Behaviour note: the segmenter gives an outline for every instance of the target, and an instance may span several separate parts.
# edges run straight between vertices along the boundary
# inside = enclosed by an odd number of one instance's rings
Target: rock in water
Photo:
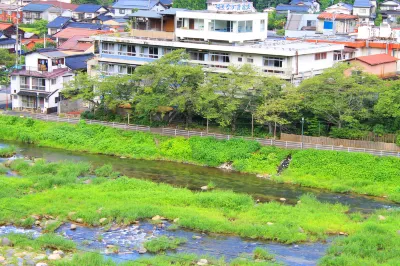
[[[83,223],[84,222],[82,218],[78,218],[76,221],[76,222],[81,223]]]
[[[64,257],[64,252],[61,250],[57,250],[53,251],[53,254],[57,254],[61,257]]]
[[[102,224],[106,222],[107,220],[107,218],[101,218],[99,221],[100,224]]]
[[[52,254],[48,256],[48,260],[60,260],[61,258],[62,257],[58,254]]]
[[[77,225],[73,224],[71,224],[70,229],[71,230],[76,230],[77,229]]]
[[[161,218],[161,216],[157,215],[153,217],[152,218],[153,221],[160,220]]]
[[[143,247],[141,247],[138,251],[139,254],[145,254],[147,251],[147,249]]]
[[[197,265],[208,265],[208,260],[204,259],[200,259],[197,263]]]

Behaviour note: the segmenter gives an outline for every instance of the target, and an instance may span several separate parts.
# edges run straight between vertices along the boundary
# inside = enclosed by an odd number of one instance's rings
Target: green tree
[[[367,119],[372,115],[372,108],[369,103],[373,100],[380,85],[381,81],[377,76],[367,74],[355,68],[351,73],[348,64],[340,64],[325,71],[320,75],[303,81],[299,88],[304,97],[304,106],[315,115],[329,123],[333,124],[340,128],[346,125],[355,125],[359,124],[360,120]],[[352,75],[344,75],[346,70]]]
[[[221,126],[225,127],[230,126],[234,133],[236,129],[236,121],[240,114],[249,106],[250,102],[253,98],[250,93],[255,87],[258,81],[256,70],[250,65],[247,64],[239,67],[231,66],[230,65],[228,73],[219,74],[217,73],[209,73],[206,77],[204,84],[200,88],[198,94],[199,99],[196,103],[196,109],[205,117],[209,119],[215,119]],[[210,113],[207,112],[208,108],[210,108]]]
[[[255,115],[256,121],[262,124],[267,124],[269,127],[270,134],[272,134],[272,129],[274,126],[274,136],[276,136],[276,126],[290,123],[290,115],[297,113],[299,110],[300,103],[302,99],[297,89],[290,84],[276,77],[268,77],[261,79],[262,83],[257,88],[257,94],[260,98],[257,105]]]
[[[184,50],[180,49],[172,52],[164,56],[160,59],[152,63],[137,68],[136,75],[137,79],[141,81],[142,86],[141,93],[137,94],[138,107],[147,112],[152,111],[152,112],[159,111],[159,106],[174,106],[175,109],[185,116],[187,125],[191,121],[195,111],[194,102],[197,89],[203,81],[203,72],[201,66],[187,63],[189,56]],[[147,106],[142,106],[144,101]],[[149,111],[149,105],[151,108]]]
[[[206,4],[206,0],[174,0],[173,3],[173,7],[178,8],[184,8],[194,10],[202,10],[206,9],[207,5]]]
[[[390,119],[400,119],[400,81],[396,81],[386,86],[382,86],[380,91],[378,100],[374,108],[377,117],[381,118]]]
[[[44,35],[45,34],[47,34],[48,30],[47,26],[48,22],[47,20],[39,19],[41,20],[36,20],[32,25],[32,26],[35,30],[36,33],[39,34],[40,37]]]
[[[382,14],[378,13],[376,18],[374,22],[376,26],[380,26],[383,21]]]
[[[15,65],[16,60],[16,56],[14,53],[10,53],[7,49],[0,49],[0,66],[4,66],[8,68]]]
[[[75,100],[80,99],[90,102],[96,109],[100,104],[100,93],[94,89],[98,83],[97,77],[93,77],[83,72],[79,72],[74,78],[73,80],[64,85],[64,88],[62,92],[63,96],[69,99]]]

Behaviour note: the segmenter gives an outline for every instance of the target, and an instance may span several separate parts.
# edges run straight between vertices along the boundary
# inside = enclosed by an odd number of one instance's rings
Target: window
[[[135,56],[136,54],[136,50],[134,45],[127,45],[127,55],[130,56]]]
[[[211,20],[209,26],[210,24],[209,29],[210,31],[227,32],[233,32],[233,21],[217,20]]]
[[[316,21],[314,20],[307,20],[307,27],[315,27],[316,25]]]
[[[238,24],[238,31],[239,33],[248,32],[252,32],[253,30],[253,21],[239,21]],[[265,29],[265,26],[264,27]]]
[[[156,47],[152,47],[142,46],[141,49],[141,56],[143,57],[156,58],[160,57],[158,55],[158,48]]]
[[[52,64],[53,66],[64,65],[64,58],[59,58],[55,59],[52,59]]]
[[[248,63],[252,64],[253,62],[253,58],[247,58],[247,63]]]
[[[192,60],[205,61],[205,57],[206,53],[202,52],[192,51],[193,52],[189,52],[190,58]]]
[[[333,57],[334,61],[338,61],[342,60],[342,53],[339,51],[335,51],[334,54],[334,59]]]
[[[135,67],[133,66],[127,66],[127,74],[133,74],[134,73]]]
[[[323,60],[327,58],[327,53],[325,52],[323,53],[316,53],[315,56],[315,60]]]
[[[171,52],[175,49],[169,48],[164,48],[163,51],[164,56],[166,54],[172,53]]]
[[[32,78],[32,89],[35,90],[45,90],[46,82],[46,80],[42,78]]]
[[[46,59],[38,59],[38,70],[41,71],[48,71],[48,60]]]
[[[23,89],[29,89],[30,85],[29,87],[29,77],[21,76],[20,79],[20,88]]]
[[[265,20],[261,20],[260,23],[260,31],[263,32],[265,31]]]
[[[282,68],[284,59],[283,58],[275,57],[264,57],[264,66],[273,67],[277,67]]]
[[[102,53],[107,54],[114,54],[114,45],[113,43],[109,43],[105,42],[106,43],[102,43]]]
[[[366,9],[362,8],[360,10],[359,8],[359,13],[362,14],[366,14],[367,13]]]
[[[238,62],[242,62],[243,60],[242,56],[241,58],[240,56],[238,59]]]
[[[56,85],[57,81],[56,83],[57,80],[55,79],[51,79],[51,83],[52,85]]]
[[[211,54],[211,61],[218,62],[222,62],[229,63],[230,61],[229,55],[226,53],[222,53],[220,54]]]
[[[119,12],[121,14],[125,14],[125,9],[120,9]]]
[[[124,65],[118,65],[118,74],[126,74],[127,72],[127,67]]]
[[[185,19],[183,18],[178,18],[177,23],[177,28],[184,28],[188,26],[186,25],[185,24]]]

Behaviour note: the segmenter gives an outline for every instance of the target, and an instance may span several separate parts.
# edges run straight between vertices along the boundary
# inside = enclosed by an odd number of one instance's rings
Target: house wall
[[[370,65],[360,61],[355,61],[354,64],[361,67],[365,72],[376,75],[383,78],[387,77],[396,76],[397,70],[397,62],[386,63],[373,66]]]
[[[362,7],[364,8],[358,7],[353,7],[353,15],[356,15],[360,17],[361,18],[369,18],[371,14],[371,10],[370,8]]]
[[[17,20],[20,24],[22,21],[22,12],[12,11],[10,15],[8,10],[0,10],[0,21],[6,21],[8,22],[17,23]],[[19,14],[19,18],[17,18],[17,13]]]

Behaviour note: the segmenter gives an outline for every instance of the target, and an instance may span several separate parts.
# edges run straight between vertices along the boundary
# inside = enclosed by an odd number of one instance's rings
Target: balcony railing
[[[175,34],[172,32],[159,31],[145,30],[132,29],[131,34],[131,36],[139,38],[155,39],[158,40],[158,39],[163,40],[174,40],[175,38]]]
[[[32,90],[36,90],[45,91],[45,86],[32,85],[31,91]]]

